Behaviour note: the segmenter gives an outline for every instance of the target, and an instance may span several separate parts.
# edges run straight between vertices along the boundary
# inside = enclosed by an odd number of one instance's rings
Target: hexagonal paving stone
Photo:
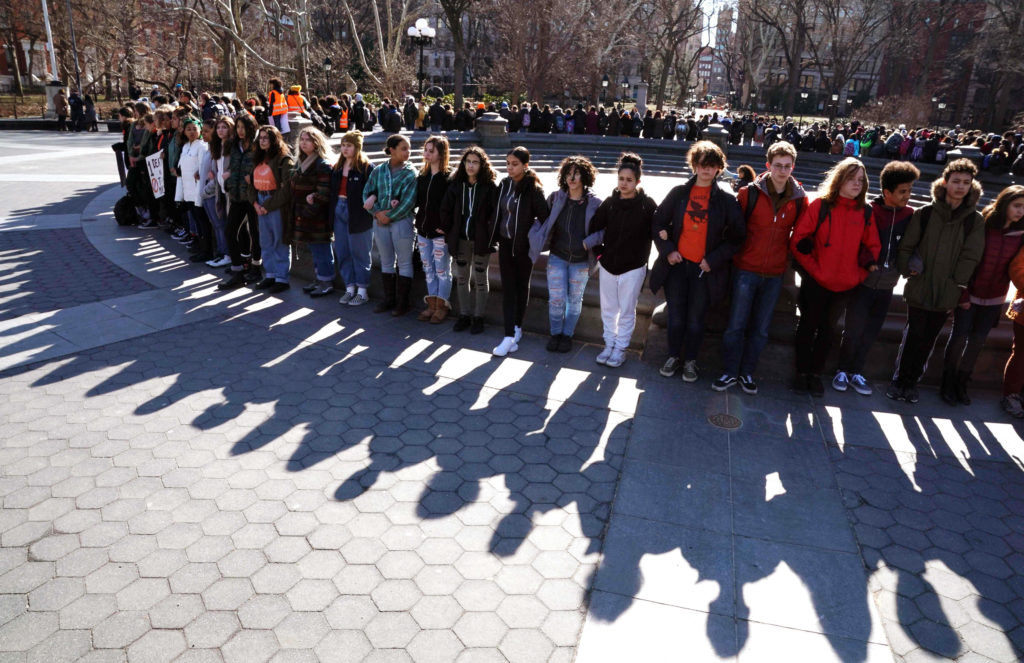
[[[339,630],[353,629],[361,630],[379,611],[369,596],[340,596],[334,600],[323,613],[332,629]]]
[[[279,642],[272,631],[254,630],[241,630],[234,635],[230,641],[223,646],[222,651],[225,663],[265,663],[279,650]]]
[[[249,579],[243,578],[227,578],[216,581],[202,592],[202,598],[208,610],[235,610],[253,596],[254,591]]]
[[[536,661],[548,660],[554,649],[553,643],[540,631],[532,629],[513,629],[506,634],[499,646],[500,651],[506,656],[510,663],[526,663]]]
[[[93,646],[102,649],[123,649],[136,640],[150,629],[146,612],[136,611],[119,611],[102,621],[93,628]]]
[[[498,616],[511,628],[536,628],[540,626],[548,615],[548,608],[536,598],[528,595],[516,595],[505,598],[502,602],[497,611]]]
[[[57,615],[51,612],[27,612],[20,615],[0,628],[0,640],[5,651],[28,651],[57,631],[59,625]]]
[[[402,612],[390,612],[388,613],[381,613],[371,619],[364,630],[365,634],[375,648],[381,649],[394,648],[404,648],[420,630],[416,623],[408,613]]]
[[[116,598],[112,595],[106,594],[86,594],[62,609],[59,614],[60,629],[91,629],[111,615],[117,610]]]
[[[354,630],[344,630],[330,632],[319,642],[314,651],[318,661],[329,661],[341,663],[362,661],[371,652],[372,648],[367,638],[362,632]]]
[[[233,612],[207,612],[200,615],[191,623],[185,627],[184,633],[189,647],[202,648],[214,648],[223,646],[240,627],[239,620]]]
[[[337,550],[313,550],[304,556],[297,564],[300,574],[305,578],[314,578],[325,579],[334,578],[344,565],[344,561]]]
[[[119,610],[147,610],[156,604],[170,593],[168,581],[162,578],[140,578],[121,590],[116,594]]]
[[[179,631],[151,630],[128,647],[127,652],[129,663],[161,663],[171,661],[186,649],[185,639]]]
[[[244,603],[237,612],[240,623],[246,629],[271,629],[278,625],[292,610],[285,597],[278,595],[256,595]]]
[[[200,597],[194,594],[172,594],[158,603],[149,610],[150,623],[154,628],[163,629],[178,629],[183,628],[204,611],[203,603]]]
[[[465,610],[472,611],[495,611],[505,596],[500,589],[493,581],[485,580],[467,580],[454,592],[454,597]]]
[[[330,629],[323,615],[318,612],[291,613],[279,624],[273,629],[282,647],[286,648],[307,649],[314,647]]]
[[[416,663],[446,663],[454,660],[458,653],[463,649],[463,645],[451,631],[443,630],[425,630],[418,633],[406,649]]]
[[[327,579],[314,579],[304,578],[288,591],[287,598],[293,610],[300,611],[323,611],[338,595],[338,590],[332,581]]]
[[[508,626],[494,612],[468,612],[463,614],[454,628],[455,632],[467,647],[498,647],[508,630]]]
[[[415,583],[410,580],[384,580],[375,587],[369,594],[380,611],[400,611],[409,610],[419,600],[421,593]]]
[[[30,610],[37,611],[57,611],[78,598],[85,593],[85,581],[79,578],[55,578],[28,593],[28,605]]]

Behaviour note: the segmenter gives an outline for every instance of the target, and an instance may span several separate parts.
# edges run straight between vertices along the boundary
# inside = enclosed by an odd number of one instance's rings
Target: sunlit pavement
[[[596,347],[576,345],[570,355],[548,355],[542,337],[528,335],[517,354],[502,360],[490,356],[497,328],[477,336],[306,298],[297,288],[276,298],[250,290],[218,293],[216,271],[189,265],[165,233],[117,228],[109,212],[119,194],[108,135],[72,135],[0,133],[0,552],[0,661],[378,661],[837,661],[1018,660],[1024,650],[1024,440],[998,409],[997,394],[978,393],[972,407],[949,409],[928,389],[917,406],[830,392],[821,402],[789,394],[778,376],[765,376],[759,396],[711,393],[708,374],[695,386],[664,378],[634,355],[617,371],[595,365]],[[737,417],[742,426],[731,433],[708,422],[720,413]],[[674,181],[652,178],[646,185],[659,198]]]

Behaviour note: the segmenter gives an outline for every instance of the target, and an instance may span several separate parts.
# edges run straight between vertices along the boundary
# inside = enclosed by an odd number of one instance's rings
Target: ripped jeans
[[[417,240],[427,287],[427,297],[435,296],[447,302],[450,296],[452,285],[451,259],[445,237],[429,238],[417,235]]]
[[[549,255],[547,265],[547,278],[550,330],[552,335],[562,334],[572,337],[582,310],[582,301],[586,285],[589,278],[589,266],[587,261],[571,263],[555,255]]]
[[[473,241],[460,239],[453,269],[456,282],[459,313],[463,316],[484,317],[489,291],[488,265],[490,261],[490,255],[475,255],[473,251]]]

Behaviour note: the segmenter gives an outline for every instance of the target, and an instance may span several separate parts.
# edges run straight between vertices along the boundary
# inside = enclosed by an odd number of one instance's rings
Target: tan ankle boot
[[[437,298],[432,296],[428,296],[424,298],[428,306],[418,315],[418,320],[424,322],[431,321],[436,309],[436,304]]]
[[[448,302],[438,297],[435,297],[436,306],[430,321],[431,324],[439,324],[446,319],[450,310],[450,306]]]

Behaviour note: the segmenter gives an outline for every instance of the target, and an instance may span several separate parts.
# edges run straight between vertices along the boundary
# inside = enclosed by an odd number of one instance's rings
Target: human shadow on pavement
[[[594,588],[618,598],[591,603],[590,616],[601,622],[616,622],[639,599],[707,613],[705,638],[716,656],[731,659],[746,649],[755,622],[823,634],[841,661],[865,661],[873,623],[864,576],[810,402],[780,392],[767,382],[757,398],[698,391],[675,382],[643,391]],[[729,433],[708,423],[709,415],[729,413],[741,419],[743,428]],[[769,598],[759,586],[773,587],[779,593]],[[732,620],[733,628],[723,628],[722,616]]]
[[[1000,661],[1020,660],[1024,653],[1024,581],[1020,572],[1024,540],[1024,441],[998,409],[994,395],[987,395],[968,410],[928,401],[935,395],[925,391],[920,407],[898,406],[872,411],[832,409],[823,422],[837,479],[880,604],[889,641],[902,656],[918,648],[952,659],[970,652]]]

